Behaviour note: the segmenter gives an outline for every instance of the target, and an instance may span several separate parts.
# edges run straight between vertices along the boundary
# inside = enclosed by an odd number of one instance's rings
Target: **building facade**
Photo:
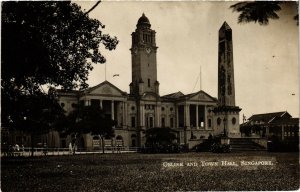
[[[241,125],[241,130],[243,138],[244,137],[249,137],[268,138],[275,137],[279,140],[284,141],[297,141],[299,138],[299,118],[292,118],[292,117],[287,111],[283,111],[281,112],[268,113],[260,114],[255,114],[251,116],[248,120]]]
[[[235,106],[233,64],[231,30],[226,21],[222,26],[219,33],[220,38],[219,49],[219,100],[211,96],[202,90],[197,92],[185,95],[181,92],[177,92],[162,96],[159,93],[159,82],[157,78],[157,56],[158,48],[156,44],[156,32],[152,29],[148,18],[143,14],[138,20],[135,31],[131,34],[132,38],[132,44],[130,49],[132,61],[132,80],[129,93],[124,92],[109,82],[105,81],[95,86],[82,91],[71,91],[57,90],[58,99],[60,104],[67,113],[75,109],[76,105],[80,103],[87,106],[92,105],[98,105],[104,110],[107,115],[117,122],[115,128],[115,136],[112,140],[112,145],[117,142],[127,147],[140,147],[144,145],[146,141],[144,131],[147,129],[157,127],[168,127],[176,131],[179,144],[188,144],[190,148],[199,143],[201,139],[207,138],[210,134],[214,135],[226,133],[229,135],[240,136],[239,131],[239,114],[240,108]],[[81,136],[80,141],[80,147],[91,149],[95,148],[99,146],[99,137],[86,134]],[[71,136],[63,137],[58,132],[53,132],[55,139],[46,138],[47,142],[50,146],[66,147],[71,140]]]

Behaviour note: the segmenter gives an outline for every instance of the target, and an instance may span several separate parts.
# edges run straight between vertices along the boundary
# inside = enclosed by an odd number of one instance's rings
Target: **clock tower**
[[[130,85],[130,94],[138,96],[139,95],[143,95],[145,92],[152,93],[159,95],[159,83],[157,80],[157,61],[156,57],[157,49],[155,38],[156,32],[151,29],[151,25],[148,18],[144,14],[140,17],[136,26],[136,30],[132,34],[132,45],[130,51],[131,51],[132,65],[132,81]]]

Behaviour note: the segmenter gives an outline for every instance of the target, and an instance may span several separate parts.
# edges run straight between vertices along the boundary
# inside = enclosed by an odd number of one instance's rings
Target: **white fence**
[[[33,148],[33,155],[36,156],[43,156],[47,155],[51,156],[58,155],[73,155],[73,151],[68,148]],[[26,148],[21,149],[18,151],[13,151],[1,150],[1,156],[12,156],[10,157],[19,156],[31,156],[32,152],[32,148],[28,147],[24,147]],[[110,147],[110,146],[104,148],[104,153],[129,153],[136,152],[140,149],[137,147]],[[75,154],[88,154],[103,153],[102,147],[96,150],[87,150],[84,148],[77,148],[75,152]]]

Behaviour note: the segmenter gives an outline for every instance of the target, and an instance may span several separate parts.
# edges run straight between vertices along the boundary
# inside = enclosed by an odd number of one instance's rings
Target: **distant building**
[[[292,118],[292,116],[286,111],[281,111],[283,112],[279,112],[260,114],[255,114],[250,117],[247,122],[241,124],[241,128],[242,136],[245,137],[253,137],[268,138],[275,137],[280,140],[283,141],[297,141],[299,137],[299,118]]]

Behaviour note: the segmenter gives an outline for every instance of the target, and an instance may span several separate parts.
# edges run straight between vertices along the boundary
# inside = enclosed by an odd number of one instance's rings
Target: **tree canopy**
[[[116,124],[116,121],[112,120],[110,116],[105,115],[104,111],[100,109],[100,106],[84,106],[78,105],[76,110],[72,111],[67,117],[64,121],[64,125],[60,131],[65,133],[67,134],[71,134],[75,135],[76,140],[78,135],[90,133],[92,135],[98,135],[101,137],[102,143],[102,148],[104,152],[104,138],[110,138],[114,136],[114,131],[113,126],[117,125]]]
[[[238,18],[238,23],[242,23],[257,22],[261,25],[266,25],[268,24],[270,19],[279,19],[277,12],[281,10],[282,8],[282,4],[285,3],[294,3],[295,6],[297,6],[296,2],[273,1],[272,1],[243,1],[245,2],[240,2],[235,4],[229,7],[234,11],[239,12],[240,14]],[[294,16],[294,18],[298,23],[298,14]]]
[[[99,108],[101,107],[91,106],[81,106],[79,105],[76,110],[70,112],[67,118],[66,130],[65,130],[68,134],[72,133],[79,134],[91,133],[93,135],[99,135],[103,137],[109,137],[113,136],[114,132],[115,131],[111,128],[115,125],[115,121],[113,121],[110,117],[105,115],[104,111]]]
[[[111,50],[115,49],[118,43],[118,39],[102,32],[104,25],[98,20],[89,18],[88,13],[84,13],[78,5],[69,1],[41,1],[37,2],[31,1],[9,1],[2,2],[1,45],[1,79],[2,123],[6,121],[6,125],[11,121],[16,125],[17,121],[23,121],[25,116],[27,117],[27,122],[44,118],[40,111],[51,108],[58,107],[52,102],[46,102],[50,99],[55,101],[55,97],[47,95],[43,89],[43,85],[54,86],[60,86],[65,89],[82,89],[87,87],[88,74],[93,68],[93,64],[102,63],[106,62],[105,57],[100,53],[100,48]],[[38,102],[34,102],[36,99],[45,101]],[[31,113],[36,114],[36,118],[32,116]]]
[[[147,129],[145,132],[146,141],[146,145],[150,145],[150,146],[154,145],[158,145],[171,144],[176,138],[176,136],[175,131],[174,131],[170,128],[165,127],[159,128],[156,127],[156,128]]]
[[[28,91],[37,90],[40,85],[49,84],[56,86],[60,85],[66,89],[77,88],[87,88],[86,82],[89,71],[93,69],[92,63],[104,63],[106,60],[99,50],[101,43],[107,49],[111,50],[115,49],[118,42],[117,38],[101,33],[104,26],[100,21],[90,18],[82,11],[78,5],[69,1],[57,2],[2,2],[2,81],[9,83],[21,90]]]

